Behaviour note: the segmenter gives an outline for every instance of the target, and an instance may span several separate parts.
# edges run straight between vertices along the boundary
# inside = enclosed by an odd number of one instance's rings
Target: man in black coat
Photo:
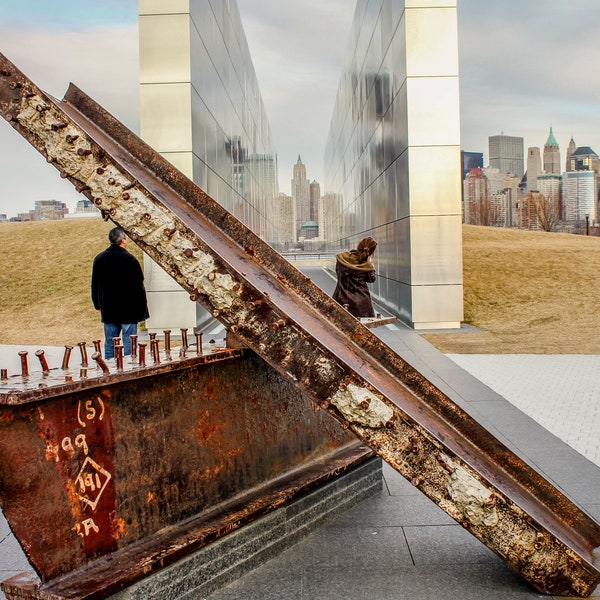
[[[91,286],[91,294],[94,306],[101,314],[105,335],[105,358],[114,358],[114,345],[113,338],[122,336],[125,355],[131,354],[131,335],[137,335],[137,324],[149,317],[142,269],[137,259],[125,249],[127,239],[124,231],[118,226],[109,231],[108,237],[111,244],[107,249],[97,255],[93,262]]]

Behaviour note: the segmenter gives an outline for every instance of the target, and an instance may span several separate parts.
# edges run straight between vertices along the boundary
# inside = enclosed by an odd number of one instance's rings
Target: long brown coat
[[[366,283],[373,283],[376,279],[374,267],[370,261],[359,263],[355,250],[339,253],[336,257],[336,264],[337,284],[332,298],[342,305],[347,305],[350,313],[358,318],[375,316],[369,289]]]

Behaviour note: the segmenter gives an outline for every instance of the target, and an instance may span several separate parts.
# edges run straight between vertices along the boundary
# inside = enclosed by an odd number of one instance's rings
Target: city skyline
[[[598,97],[600,75],[594,67],[600,57],[600,46],[593,37],[600,24],[600,9],[595,0],[584,0],[568,5],[558,0],[530,0],[526,5],[510,0],[483,7],[474,0],[459,0],[458,7],[461,103],[461,149],[483,153],[488,164],[487,137],[501,134],[524,137],[524,147],[543,146],[551,125],[564,157],[571,135],[579,146],[589,146],[600,152],[600,103]],[[319,181],[323,190],[322,157],[355,4],[354,0],[332,0],[325,5],[314,0],[285,4],[272,0],[237,0],[278,154],[279,190],[288,194],[293,165],[300,153],[312,180]],[[61,99],[70,80],[74,82],[134,131],[139,131],[139,99],[137,1],[125,0],[97,4],[63,0],[50,4],[36,0],[25,0],[20,3],[0,2],[0,50],[44,90]],[[31,150],[26,143],[6,125],[0,129],[0,158],[3,174],[0,198],[0,213],[14,214],[31,209],[35,200],[52,199],[65,201],[71,210],[80,196]]]

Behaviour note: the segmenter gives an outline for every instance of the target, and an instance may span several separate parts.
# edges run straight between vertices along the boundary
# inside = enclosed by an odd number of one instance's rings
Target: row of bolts
[[[146,351],[147,343],[138,342],[138,335],[131,335],[131,357],[133,363],[137,358],[137,364],[141,367],[146,367]],[[102,370],[104,374],[109,374],[110,370],[101,353],[101,340],[93,340],[94,352],[91,357]],[[119,337],[113,338],[117,371],[123,371],[123,346]],[[160,340],[156,339],[156,333],[149,333],[151,350],[154,364],[160,364],[160,355],[159,346]],[[81,354],[81,364],[80,377],[86,377],[88,364],[87,346],[86,342],[78,342]],[[21,358],[21,377],[29,377],[28,360],[28,352],[23,350],[18,353]],[[182,344],[180,350],[180,357],[185,357],[189,347],[186,327],[180,329]],[[50,371],[44,350],[40,349],[35,352],[40,362],[43,374],[47,375]],[[61,369],[68,370],[71,353],[74,347],[66,344]],[[171,330],[163,330],[165,351],[170,357],[171,347]],[[202,331],[194,332],[196,339],[196,355],[202,355]],[[8,369],[0,369],[0,380],[8,380]],[[72,377],[65,375],[65,381],[72,381]]]

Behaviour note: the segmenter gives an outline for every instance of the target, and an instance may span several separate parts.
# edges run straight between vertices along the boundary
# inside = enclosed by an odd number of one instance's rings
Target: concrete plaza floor
[[[384,485],[381,491],[345,512],[270,561],[211,595],[209,600],[343,600],[428,600],[449,599],[472,600],[514,600],[532,598],[552,598],[539,593],[392,469],[384,464]],[[415,332],[399,324],[373,329],[374,333],[503,442],[532,465],[588,513],[600,522],[600,356],[514,355],[443,355]],[[3,518],[0,522],[0,579],[4,579],[29,568],[26,558]],[[18,372],[18,347],[0,347],[0,367]],[[304,271],[326,290],[329,284],[319,270]],[[600,589],[591,597],[600,600]],[[56,363],[63,354],[58,348]]]

